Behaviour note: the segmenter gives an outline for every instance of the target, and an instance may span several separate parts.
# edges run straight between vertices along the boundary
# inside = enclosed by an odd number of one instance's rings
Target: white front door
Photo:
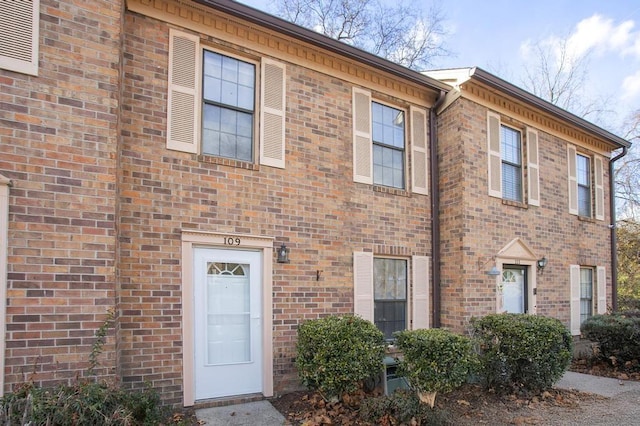
[[[502,286],[503,308],[505,312],[512,313],[527,313],[527,297],[526,274],[526,268],[517,266],[503,266],[502,281]]]
[[[195,396],[196,400],[261,392],[263,376],[262,367],[262,314],[261,310],[262,258],[261,252],[204,248],[196,248],[194,252],[194,282]]]

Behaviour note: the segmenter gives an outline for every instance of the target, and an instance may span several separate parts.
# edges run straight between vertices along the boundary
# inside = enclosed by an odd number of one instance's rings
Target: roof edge
[[[286,35],[318,47],[349,58],[417,84],[424,85],[435,91],[449,91],[452,87],[435,79],[385,59],[303,27],[232,0],[191,0],[197,3],[215,9],[238,18],[246,20],[252,23]]]
[[[478,67],[470,68],[470,76],[483,83],[489,86],[504,92],[514,97],[519,100],[544,110],[554,116],[566,121],[583,130],[599,136],[611,142],[619,148],[629,148],[632,143],[588,121],[518,87]]]

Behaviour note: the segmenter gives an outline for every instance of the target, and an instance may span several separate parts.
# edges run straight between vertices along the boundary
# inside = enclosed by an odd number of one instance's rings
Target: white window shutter
[[[606,314],[607,310],[606,275],[606,268],[601,266],[596,268],[597,284],[597,314]]]
[[[39,17],[40,11],[39,0],[9,0],[0,2],[0,68],[25,74],[38,76],[39,41]]]
[[[354,182],[373,184],[372,143],[372,139],[371,96],[370,92],[354,87],[353,92],[353,156]]]
[[[280,168],[285,168],[285,132],[286,92],[286,69],[283,63],[264,58],[261,64],[261,117],[260,124],[260,163],[269,166]]]
[[[580,265],[570,265],[570,329],[572,335],[580,335]]]
[[[199,130],[198,123],[200,99],[199,100],[198,84],[200,72],[200,60],[199,37],[194,35],[170,29],[169,54],[167,128],[167,140],[166,145],[168,149],[192,153],[198,153],[198,138]]]
[[[577,156],[576,147],[572,145],[568,145],[567,148],[568,181],[568,190],[569,198],[568,202],[570,214],[578,215],[578,194],[577,171]]]
[[[540,194],[539,171],[539,146],[538,131],[527,127],[527,164],[528,186],[528,205],[540,206]]]
[[[604,220],[604,188],[603,181],[604,177],[603,166],[603,159],[599,156],[594,156],[594,170],[595,192],[595,218],[598,220]]]
[[[428,115],[426,109],[410,106],[410,114],[412,157],[412,192],[419,194],[428,195],[429,191],[428,184],[429,186],[428,172],[429,168],[428,161],[428,134],[427,119]]]
[[[373,254],[369,252],[354,252],[354,314],[359,316],[366,320],[374,322],[374,300],[373,277]]]
[[[412,271],[413,293],[412,314],[413,330],[418,329],[429,328],[431,312],[430,309],[430,299],[429,272],[430,258],[425,256],[412,256]]]
[[[500,131],[500,116],[488,110],[487,115],[487,135],[488,157],[488,194],[493,197],[502,198],[502,163],[501,154]]]

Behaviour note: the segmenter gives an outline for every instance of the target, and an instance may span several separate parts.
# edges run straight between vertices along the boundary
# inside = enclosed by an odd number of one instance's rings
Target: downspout
[[[441,324],[441,308],[440,265],[441,259],[439,209],[440,207],[439,194],[438,142],[436,120],[436,110],[443,104],[445,97],[445,92],[441,91],[434,105],[430,110],[430,142],[431,190],[431,204],[432,224],[431,228],[432,246],[432,266],[433,288],[433,328],[440,328]]]
[[[617,246],[616,223],[615,194],[614,163],[618,160],[626,155],[628,151],[628,148],[623,146],[622,152],[609,161],[609,172],[610,194],[610,209],[611,223],[610,227],[611,237],[611,265],[612,287],[612,310],[616,313],[618,304],[617,289],[617,280],[618,276],[617,271]]]

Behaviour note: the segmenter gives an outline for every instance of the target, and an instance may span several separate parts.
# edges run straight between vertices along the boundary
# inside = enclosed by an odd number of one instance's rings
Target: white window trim
[[[373,102],[402,112],[405,120],[404,133],[404,145],[402,150],[403,154],[403,186],[402,188],[376,183],[373,181],[375,173],[374,171],[373,156],[373,145],[380,145],[373,141],[373,131],[371,131],[371,143],[372,155],[371,159],[372,181],[373,185],[390,188],[402,191],[408,191],[408,152],[409,138],[408,132],[410,131],[409,126],[409,111],[406,109],[393,104],[381,101],[377,99],[371,99],[370,103],[371,117],[371,123],[373,126]],[[393,148],[394,150],[399,151],[399,149]]]

